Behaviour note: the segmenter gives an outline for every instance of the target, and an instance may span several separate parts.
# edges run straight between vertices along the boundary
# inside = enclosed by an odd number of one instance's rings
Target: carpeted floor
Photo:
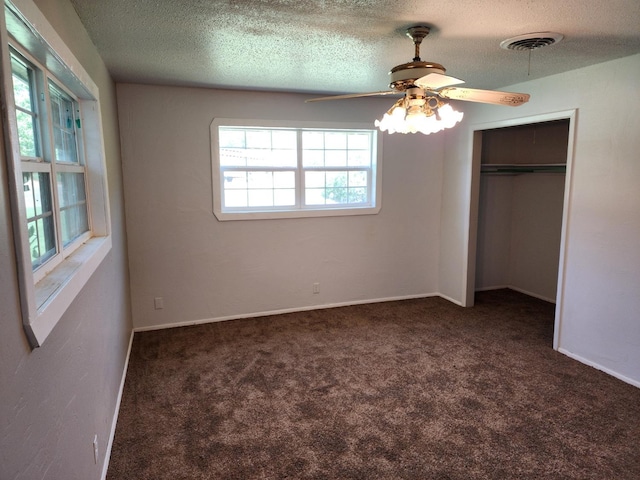
[[[241,320],[135,334],[107,480],[254,479],[640,479],[640,390],[552,350],[554,305],[508,290],[478,293],[476,307],[465,309],[439,298],[372,304]]]

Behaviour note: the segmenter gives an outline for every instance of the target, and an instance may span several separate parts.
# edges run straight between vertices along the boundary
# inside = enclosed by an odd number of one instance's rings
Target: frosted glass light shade
[[[451,128],[463,119],[463,113],[454,110],[449,104],[445,104],[438,108],[433,110],[429,109],[418,110],[414,108],[410,107],[408,112],[403,103],[399,101],[385,114],[381,120],[376,120],[374,125],[382,131],[388,131],[388,133],[415,133],[419,132],[426,135],[440,131],[446,128]]]

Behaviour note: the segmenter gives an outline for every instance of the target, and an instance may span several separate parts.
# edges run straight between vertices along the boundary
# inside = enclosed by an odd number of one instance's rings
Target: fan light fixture
[[[462,120],[463,113],[455,110],[441,99],[449,99],[509,106],[518,106],[528,102],[530,94],[454,87],[465,82],[457,78],[445,75],[445,69],[441,64],[420,60],[420,43],[429,34],[430,28],[424,25],[416,25],[407,29],[407,35],[414,41],[415,55],[412,61],[394,67],[390,72],[391,80],[388,91],[336,95],[305,100],[311,102],[393,94],[405,94],[381,118],[374,123],[381,131],[391,133],[418,133],[429,134],[453,127]]]
[[[455,110],[449,105],[434,96],[426,96],[423,89],[415,87],[407,89],[405,96],[397,101],[383,116],[381,120],[376,120],[374,125],[382,131],[386,131],[390,134],[397,133],[415,133],[419,132],[426,135],[438,132],[444,129],[454,127],[463,118],[463,113]]]

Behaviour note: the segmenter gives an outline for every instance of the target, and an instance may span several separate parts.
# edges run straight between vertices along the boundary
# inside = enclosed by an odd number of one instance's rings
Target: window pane
[[[326,190],[325,195],[328,203],[348,203],[347,180],[348,176],[347,172],[327,172],[326,177]]]
[[[65,207],[75,205],[86,202],[86,197],[84,177],[84,173],[57,173],[57,183],[60,207]]]
[[[347,134],[344,132],[325,132],[325,149],[347,149]]]
[[[245,134],[244,130],[232,129],[221,127],[219,129],[219,148],[245,148]]]
[[[50,177],[49,173],[43,172],[23,172],[23,186],[27,218],[27,228],[32,269],[36,269],[53,256],[56,252],[54,220],[53,216]]]
[[[348,172],[344,171],[332,172],[332,171],[326,172],[326,187],[347,187]]]
[[[267,149],[248,149],[245,151],[247,166],[266,167],[272,166],[272,151]]]
[[[38,133],[37,117],[34,102],[35,88],[33,84],[33,70],[20,61],[13,54],[11,57],[13,90],[16,107],[16,116],[18,132],[18,139],[21,156],[30,157],[38,157],[40,154],[37,131]]]
[[[262,207],[273,206],[273,189],[257,189],[255,190],[248,190],[248,196],[249,206],[254,207]]]
[[[271,132],[267,130],[247,130],[246,133],[246,147],[248,148],[271,149]]]
[[[23,188],[27,218],[31,218],[36,215],[35,210],[34,188],[33,184],[32,173],[23,173]]]
[[[34,270],[51,258],[56,252],[56,241],[52,207],[50,175],[45,172],[22,172],[22,179],[25,205],[27,213],[27,232],[29,236],[29,250],[31,254],[31,266]]]
[[[32,70],[27,67],[12,56],[11,59],[14,96],[15,104],[22,109],[33,112],[34,111],[31,92],[31,86]]]
[[[289,130],[273,130],[272,133],[272,147],[275,149],[289,149],[295,150],[297,147],[297,135],[295,131]]]
[[[51,107],[51,118],[53,126],[55,149],[55,159],[59,162],[65,162],[78,163],[75,129],[75,117],[76,105],[74,100],[50,81],[49,86],[49,92]]]
[[[325,194],[325,188],[305,188],[305,205],[323,205],[326,203]]]
[[[88,221],[86,205],[78,205],[61,210],[60,214],[61,218],[61,229],[63,246],[66,246],[88,230]]]
[[[52,201],[50,179],[49,173],[43,172],[23,172],[23,187],[28,221],[37,216],[52,213]]]
[[[295,206],[295,189],[275,189],[274,192],[274,206]]]
[[[324,132],[308,131],[302,131],[302,145],[304,149],[324,149]]]
[[[247,189],[247,172],[243,171],[224,171],[224,190],[233,189]]]
[[[368,193],[368,175],[367,171],[307,171],[305,174],[305,205],[317,205],[360,204],[369,202]]]
[[[224,203],[226,207],[248,207],[248,201],[247,190],[225,190],[224,195]]]
[[[243,153],[246,157],[246,165],[256,167],[295,167],[297,162],[297,154],[296,150],[282,150],[248,149]]]
[[[277,129],[250,129],[244,130],[237,128],[219,127],[219,151],[220,163],[221,167],[232,166],[271,167],[297,167],[297,134],[295,130]]]
[[[365,203],[368,201],[367,196],[367,189],[358,187],[359,188],[349,188],[348,193],[348,203],[353,204],[361,203]]]
[[[20,111],[16,111],[18,134],[18,138],[21,156],[28,157],[38,157],[38,151],[36,139],[36,117],[27,113]]]
[[[81,235],[89,230],[84,177],[84,173],[57,173],[57,185],[60,209],[60,227],[64,247]]]
[[[225,171],[224,176],[224,205],[229,208],[250,207],[294,206],[296,202],[295,189],[295,171],[257,171]]]
[[[324,150],[303,150],[303,166],[307,167],[311,167],[324,166]]]
[[[347,154],[346,150],[325,150],[325,166],[336,166],[343,167],[347,165]]]
[[[55,156],[56,161],[70,163],[78,163],[78,161],[74,134],[60,129],[54,128]]]
[[[363,171],[350,171],[349,174],[349,187],[363,186],[367,186],[367,172]]]
[[[269,189],[273,188],[273,172],[248,172],[248,189]]]
[[[246,158],[246,151],[242,149],[234,148],[220,148],[220,154],[219,152],[221,166],[246,166],[247,163]]]
[[[366,150],[348,150],[348,166],[371,166],[371,155],[370,151]]]
[[[297,164],[297,151],[294,149],[277,149],[272,151],[271,160],[270,166],[277,167],[295,167]]]
[[[27,223],[29,238],[32,268],[34,270],[43,264],[56,253],[55,242],[55,232],[53,222],[53,216],[50,215]]]
[[[371,138],[370,134],[364,133],[349,133],[348,136],[348,148],[351,150],[358,150],[356,149],[365,150],[370,150],[370,142]]]
[[[273,177],[274,188],[290,188],[295,189],[295,173],[290,171],[285,172],[274,172]]]
[[[325,184],[325,171],[306,171],[305,174],[305,186],[308,188],[324,188]]]

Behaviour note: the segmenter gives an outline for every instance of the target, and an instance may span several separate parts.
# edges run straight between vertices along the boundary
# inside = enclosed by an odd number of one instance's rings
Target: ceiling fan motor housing
[[[390,72],[391,78],[390,87],[395,90],[401,92],[406,90],[415,86],[414,81],[431,73],[445,74],[445,68],[441,65],[437,63],[421,61],[420,56],[420,45],[422,41],[430,32],[430,28],[425,25],[415,25],[407,29],[407,35],[413,40],[415,49],[415,56],[411,62],[396,66]]]
[[[443,66],[437,63],[418,61],[415,61],[399,65],[393,68],[390,73],[391,77],[390,87],[397,91],[404,91],[407,89],[415,86],[414,82],[418,79],[432,73],[444,74],[446,70]]]

